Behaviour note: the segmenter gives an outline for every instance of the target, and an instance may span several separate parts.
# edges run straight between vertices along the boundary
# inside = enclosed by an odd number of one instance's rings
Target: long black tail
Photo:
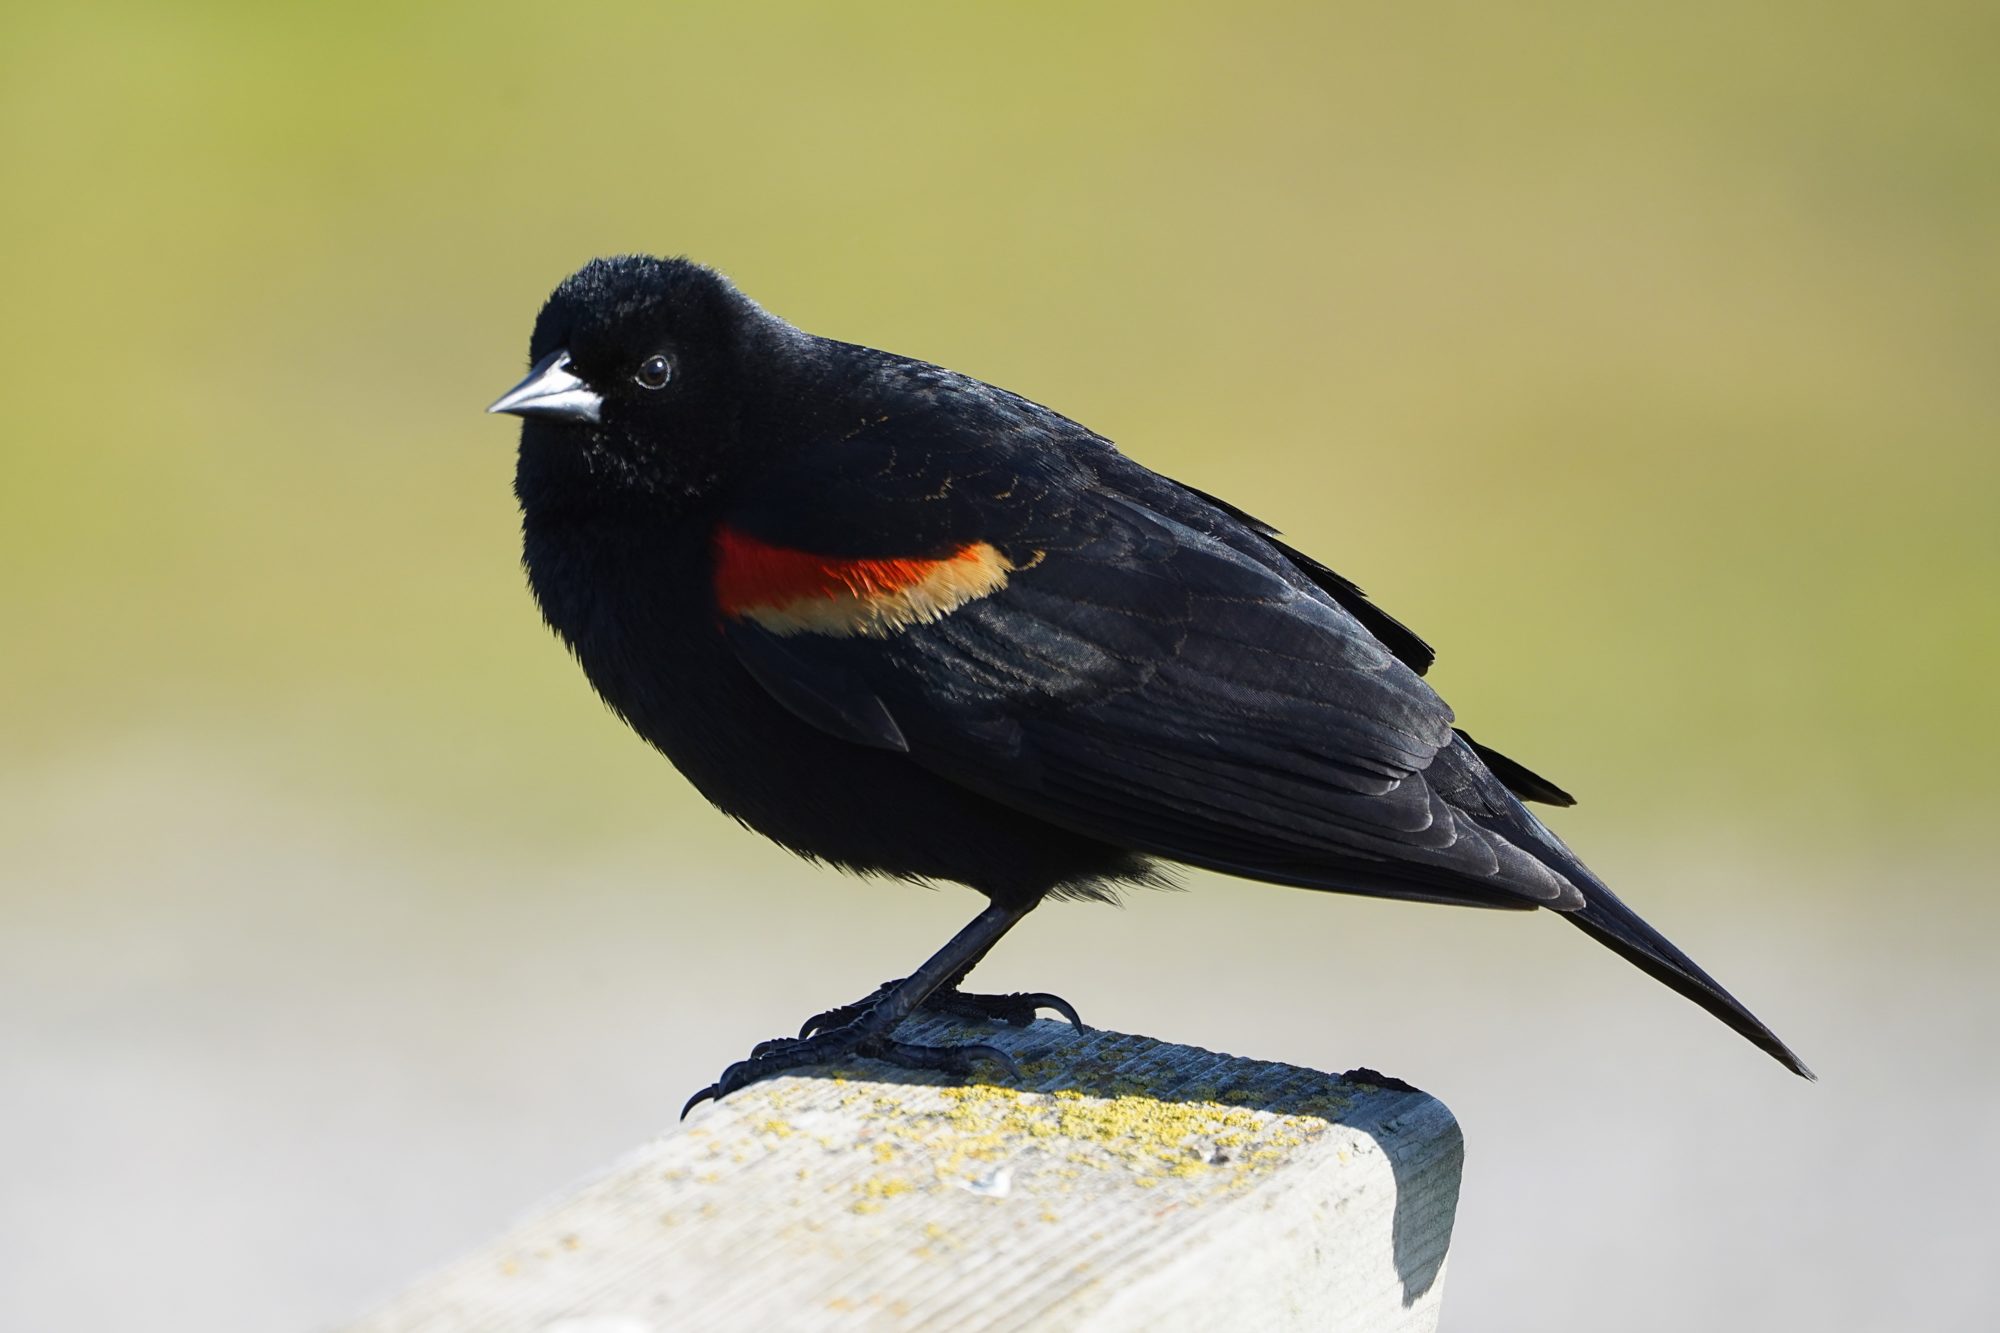
[[[1584,889],[1587,904],[1580,910],[1559,913],[1580,929],[1666,985],[1688,997],[1798,1075],[1812,1080],[1816,1077],[1790,1048],[1717,982],[1594,878]]]
[[[1461,731],[1454,745],[1438,753],[1426,775],[1435,790],[1444,790],[1457,810],[1539,860],[1575,888],[1575,895],[1541,903],[1663,984],[1689,998],[1798,1075],[1810,1079],[1815,1076],[1774,1033],[1704,971],[1624,903],[1549,828],[1521,803],[1521,798],[1566,803],[1568,794],[1519,764],[1478,745]]]

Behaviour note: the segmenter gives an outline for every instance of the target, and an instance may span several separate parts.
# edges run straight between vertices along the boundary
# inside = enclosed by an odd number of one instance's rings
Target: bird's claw
[[[996,1021],[1023,1028],[1034,1022],[1040,1009],[1052,1009],[1078,1030],[1088,1030],[1073,1005],[1061,997],[1050,993],[977,994],[942,988],[923,1001],[922,1009],[974,1021]],[[814,1033],[844,1026],[857,1020],[899,983],[886,982],[866,998],[813,1016],[800,1028],[800,1039],[810,1038]]]
[[[1024,1027],[1034,1023],[1040,1009],[1053,1009],[1076,1029],[1088,1030],[1075,1009],[1066,999],[1047,993],[975,994],[953,990],[936,993],[926,1001],[925,1007],[961,1018],[1003,1022],[1011,1026]]]
[[[903,1068],[969,1075],[981,1060],[997,1063],[1017,1082],[1022,1073],[1008,1053],[988,1044],[943,1047],[913,1045],[861,1029],[860,1021],[794,1039],[774,1039],[759,1043],[748,1058],[730,1065],[715,1082],[695,1093],[682,1108],[681,1119],[704,1100],[719,1100],[758,1080],[795,1069],[826,1064],[857,1057],[877,1060]]]
[[[804,1022],[798,1034],[800,1041],[809,1038],[817,1032],[842,1027],[858,1020],[891,992],[899,982],[886,980],[869,995],[860,1000],[818,1013]]]

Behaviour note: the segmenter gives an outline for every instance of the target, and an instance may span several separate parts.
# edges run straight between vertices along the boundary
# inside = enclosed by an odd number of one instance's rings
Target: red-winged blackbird
[[[807,1022],[799,1039],[764,1043],[695,1100],[780,1071],[856,1054],[924,1068],[964,1069],[992,1047],[922,1048],[894,1041],[895,1026],[920,1006],[1025,1023],[1039,1005],[1075,1014],[1052,995],[973,996],[957,987],[998,938],[1045,897],[1105,897],[1115,885],[1158,882],[1155,858],[1302,887],[1491,908],[1549,908],[1715,1015],[1798,1074],[1809,1072],[1771,1030],[1623,904],[1521,802],[1571,803],[1557,786],[1454,729],[1451,709],[1421,680],[1433,651],[1350,583],[1238,508],[1134,464],[1102,437],[1034,402],[934,365],[808,334],[768,314],[713,271],[684,260],[627,257],[592,262],[559,285],[537,318],[526,379],[490,408],[524,417],[517,475],[528,577],[542,610],[604,699],[720,809],[799,854],[850,870],[967,884],[991,900],[985,911],[909,977]]]

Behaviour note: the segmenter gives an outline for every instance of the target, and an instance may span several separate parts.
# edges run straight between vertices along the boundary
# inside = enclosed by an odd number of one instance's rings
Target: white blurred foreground
[[[971,894],[853,881],[711,829],[691,848],[665,833],[579,856],[415,834],[392,819],[284,796],[249,765],[190,771],[190,746],[169,746],[15,778],[0,797],[0,1315],[4,1328],[258,1330],[326,1324],[351,1316],[669,1123],[684,1097],[751,1045],[918,962],[973,910]],[[1964,891],[1967,865],[1820,875],[1630,846],[1582,848],[1614,885],[1773,1025],[1822,1075],[1818,1086],[1792,1078],[1705,1015],[1550,917],[1428,909],[1189,877],[1190,893],[1137,896],[1124,909],[1052,904],[1028,920],[979,974],[982,988],[1060,991],[1093,1023],[1323,1069],[1370,1065],[1431,1090],[1456,1112],[1468,1146],[1445,1329],[1991,1328],[2000,1140],[1985,1132],[2000,1085],[1989,1058],[2000,1005],[1990,974],[1992,904]]]

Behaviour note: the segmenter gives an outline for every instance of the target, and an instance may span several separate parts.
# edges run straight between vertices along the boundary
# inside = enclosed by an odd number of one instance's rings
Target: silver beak
[[[593,422],[601,421],[603,398],[569,370],[570,356],[566,350],[559,350],[542,359],[521,382],[489,406],[487,412]]]

